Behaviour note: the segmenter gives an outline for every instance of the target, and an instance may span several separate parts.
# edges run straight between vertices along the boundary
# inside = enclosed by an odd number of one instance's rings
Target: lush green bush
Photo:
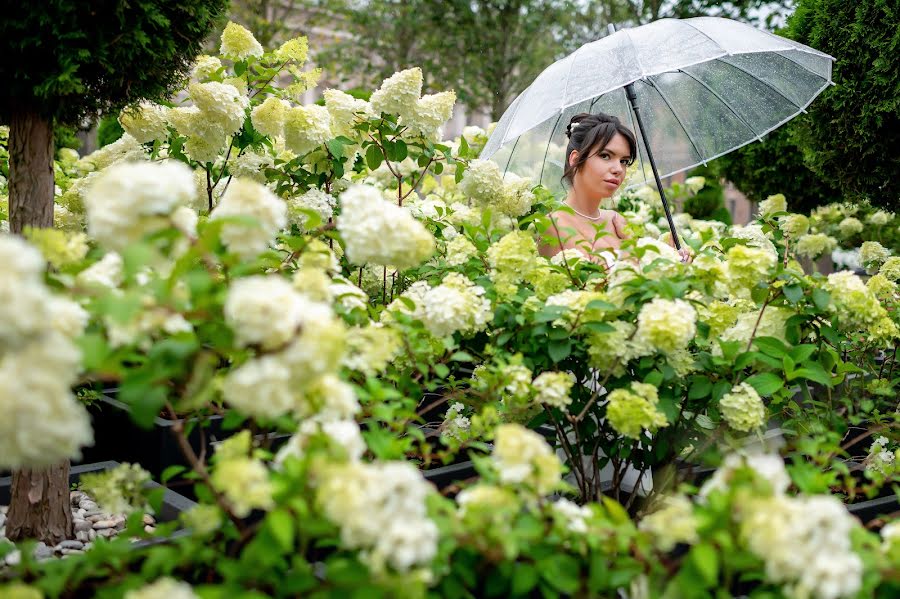
[[[900,12],[893,0],[862,0],[853,4],[836,0],[801,0],[789,22],[787,36],[835,57],[833,80],[836,85],[827,89],[811,104],[807,118],[800,119],[793,130],[796,143],[803,150],[804,162],[820,177],[838,188],[847,200],[866,200],[879,207],[894,210],[900,209],[900,179],[897,175],[900,164]]]
[[[802,115],[767,135],[762,142],[751,143],[738,150],[717,159],[710,164],[712,171],[731,182],[753,202],[761,202],[770,196],[781,193],[788,198],[792,210],[805,213],[818,206],[842,200],[841,187],[834,184],[832,178],[820,176],[804,163],[804,154],[793,138],[796,122],[806,117]]]

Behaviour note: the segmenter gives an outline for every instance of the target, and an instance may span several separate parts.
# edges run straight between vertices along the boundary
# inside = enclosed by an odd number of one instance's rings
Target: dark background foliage
[[[0,120],[7,118],[9,113],[24,106],[58,122],[76,124],[83,118],[112,110],[141,99],[163,97],[179,83],[201,49],[201,43],[217,20],[225,18],[228,0],[192,0],[187,2],[107,0],[74,1],[66,0],[14,3],[6,1],[0,25],[0,81]]]

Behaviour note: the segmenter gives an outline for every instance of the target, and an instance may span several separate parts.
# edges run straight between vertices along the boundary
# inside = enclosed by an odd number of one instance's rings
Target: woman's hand
[[[683,247],[677,251],[681,257],[681,262],[686,264],[692,262],[693,255],[691,249],[688,247]]]

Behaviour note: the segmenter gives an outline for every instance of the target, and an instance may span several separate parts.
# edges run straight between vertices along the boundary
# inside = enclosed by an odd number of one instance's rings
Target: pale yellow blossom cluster
[[[749,432],[759,429],[765,424],[766,414],[766,407],[755,388],[743,381],[734,387],[719,400],[719,407],[723,417],[732,429],[743,432]]]
[[[618,388],[609,393],[606,413],[606,417],[613,429],[627,437],[635,439],[640,439],[646,431],[652,434],[660,428],[668,426],[668,422],[665,416],[658,408],[658,390],[654,385],[645,383],[632,382],[628,388]]]
[[[165,140],[168,133],[168,108],[157,104],[146,101],[131,109],[123,111],[119,117],[119,122],[124,130],[140,143],[146,143],[158,140]]]
[[[261,57],[264,52],[262,45],[257,41],[251,32],[244,27],[234,22],[229,22],[223,31],[221,38],[220,53],[227,58],[237,61],[245,60],[251,57]]]
[[[491,457],[494,466],[502,483],[524,487],[541,495],[547,495],[560,485],[562,467],[560,461],[541,435],[517,424],[502,424],[496,429],[494,447]]]

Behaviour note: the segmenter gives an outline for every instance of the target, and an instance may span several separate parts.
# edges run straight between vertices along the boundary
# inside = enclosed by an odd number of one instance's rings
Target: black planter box
[[[887,515],[900,511],[900,499],[890,491],[890,495],[875,498],[870,500],[849,504],[846,505],[849,512],[861,520],[864,525],[865,525],[882,515]]]
[[[164,493],[160,511],[153,516],[159,524],[176,521],[180,514],[196,506],[195,502],[167,488]],[[108,470],[120,465],[118,461],[106,461],[96,463],[74,466],[70,468],[69,479],[70,486],[78,483],[82,474]],[[136,548],[157,544],[172,539],[188,535],[189,531],[185,529],[180,529],[166,537],[137,541],[132,545]],[[10,501],[12,481],[11,477],[0,478],[0,505],[8,505]],[[159,484],[151,481],[147,483],[147,488],[161,488]]]
[[[139,464],[157,479],[166,468],[173,465],[189,466],[171,429],[179,421],[156,416],[150,429],[141,428],[132,421],[128,405],[109,396],[104,396],[90,407],[95,438],[94,446],[84,448],[81,463],[112,460]],[[202,430],[199,424],[191,428],[187,439],[196,454],[200,452],[204,436],[208,455],[212,450],[212,444],[229,436],[230,432],[223,434],[222,426],[223,416],[212,415]]]

